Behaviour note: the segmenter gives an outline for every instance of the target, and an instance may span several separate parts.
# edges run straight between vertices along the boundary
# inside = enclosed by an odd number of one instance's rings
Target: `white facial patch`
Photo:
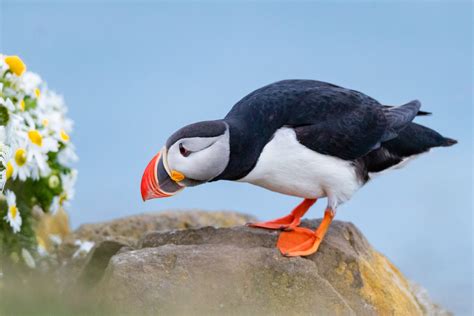
[[[179,140],[170,147],[168,151],[167,160],[169,169],[178,171],[183,174],[186,178],[203,181],[208,181],[216,177],[224,171],[229,161],[230,152],[229,137],[229,130],[227,126],[224,134],[214,137],[198,137],[184,138]],[[180,145],[188,151],[189,155],[185,156],[180,152]]]

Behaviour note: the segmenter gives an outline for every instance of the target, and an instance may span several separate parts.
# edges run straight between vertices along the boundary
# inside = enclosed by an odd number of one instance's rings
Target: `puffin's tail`
[[[431,115],[431,112],[420,111],[421,104],[417,99],[400,106],[384,106],[384,113],[387,119],[388,127],[384,136],[382,142],[390,140],[399,137],[408,136],[408,131],[402,134],[401,132],[405,129],[411,130],[415,129],[417,133],[419,133],[425,137],[425,141],[430,138],[430,147],[444,147],[451,146],[457,143],[457,140],[441,136],[439,133],[424,126],[412,123],[412,120],[417,116],[422,116]],[[412,130],[411,137],[415,136]]]
[[[454,145],[458,143],[458,141],[454,139],[446,137],[443,137],[444,140],[443,143],[439,146],[444,147],[448,147]]]
[[[433,114],[430,112],[425,111],[421,110],[419,110],[416,115],[417,116],[428,116]],[[383,108],[388,110],[395,107],[397,106],[387,105],[383,105]]]
[[[363,158],[367,167],[367,172],[379,172],[391,167],[395,167],[408,158],[427,152],[432,148],[437,147],[446,147],[451,146],[457,143],[457,141],[443,136],[437,132],[427,127],[411,122],[409,122],[405,128],[401,130],[397,136],[385,142],[383,142],[379,148],[371,152]]]
[[[403,105],[395,107],[384,107],[383,111],[387,120],[387,128],[384,135],[382,137],[382,142],[392,139],[396,138],[401,130],[402,131],[418,114],[421,106],[421,104],[418,100],[415,100]]]
[[[425,126],[411,122],[402,130],[397,137],[381,145],[387,148],[392,152],[402,157],[407,157],[425,152],[434,147],[446,147],[451,146],[457,143],[457,140],[443,136],[437,132]]]
[[[428,151],[432,148],[437,147],[446,147],[454,145],[458,141],[443,136],[437,132],[427,127],[411,122],[417,116],[430,115],[431,113],[419,110],[421,105],[420,102],[415,100],[398,107],[384,106],[384,113],[387,119],[388,127],[378,147],[362,158],[369,173],[377,173],[392,167],[400,166],[406,159]]]

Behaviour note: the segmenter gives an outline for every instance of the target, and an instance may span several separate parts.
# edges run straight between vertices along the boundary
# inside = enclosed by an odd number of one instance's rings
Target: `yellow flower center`
[[[28,136],[32,143],[35,144],[40,147],[42,146],[42,137],[38,130],[31,130],[28,132]]]
[[[18,213],[18,209],[17,209],[16,205],[11,205],[13,206],[10,206],[9,210],[11,218],[15,219]]]
[[[7,56],[5,59],[6,64],[9,66],[10,70],[18,76],[20,76],[25,72],[26,68],[26,67],[22,60],[17,56]]]
[[[61,130],[60,132],[60,136],[62,140],[62,141],[66,142],[69,141],[70,137],[64,130]]]
[[[49,123],[49,120],[47,119],[43,119],[42,122],[43,126],[47,127]]]
[[[41,93],[39,88],[36,88],[34,91],[35,95],[37,98],[41,96],[40,95]]]
[[[21,167],[22,166],[25,164],[27,159],[26,150],[22,148],[20,148],[16,150],[14,157],[15,161],[17,164],[17,165]],[[7,174],[8,172],[8,164],[7,166]],[[12,170],[13,172],[13,167]]]
[[[24,111],[25,109],[25,101],[22,99],[20,102],[20,107],[21,111]]]
[[[6,179],[8,180],[12,175],[14,170],[13,167],[12,163],[10,161],[7,163],[6,170]]]

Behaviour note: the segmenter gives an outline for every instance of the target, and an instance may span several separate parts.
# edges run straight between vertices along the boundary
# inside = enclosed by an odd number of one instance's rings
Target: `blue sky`
[[[425,286],[436,300],[461,315],[471,313],[472,284],[472,7],[470,3],[387,2],[383,3],[320,2],[316,3],[203,3],[195,2],[155,3],[124,1],[120,4],[41,1],[24,2],[0,0],[0,52],[21,55],[30,70],[40,73],[50,87],[64,95],[76,124],[73,136],[80,158],[76,199],[70,210],[73,225],[143,212],[176,209],[234,210],[253,214],[263,219],[270,219],[287,213],[300,201],[245,184],[218,182],[186,190],[173,198],[142,203],[139,192],[140,177],[147,163],[176,129],[192,122],[223,117],[235,102],[256,88],[280,79],[297,78],[318,79],[362,91],[386,104],[400,104],[416,98],[422,101],[423,108],[435,115],[416,120],[460,141],[456,147],[434,150],[408,165],[405,169],[386,174],[370,183],[338,210],[337,219],[352,221],[360,228],[375,247],[390,258],[407,276]],[[309,212],[308,217],[321,217],[325,201]]]

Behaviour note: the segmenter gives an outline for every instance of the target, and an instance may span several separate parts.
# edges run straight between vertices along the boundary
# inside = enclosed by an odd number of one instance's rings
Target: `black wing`
[[[389,124],[382,107],[374,100],[356,91],[340,88],[335,88],[328,91],[315,93],[307,96],[301,104],[307,109],[311,109],[310,118],[294,116],[290,122],[294,129],[299,142],[305,146],[320,153],[338,157],[347,160],[351,160],[361,157],[380,145],[380,143],[387,131]],[[306,122],[309,118],[314,120],[312,124],[298,124],[298,122]]]
[[[300,126],[294,127],[297,138],[300,143],[309,148],[320,153],[338,157],[347,160],[352,160],[362,156],[379,146],[381,138],[385,132],[386,119],[379,111],[371,109],[360,109],[349,111],[342,117],[310,125]]]
[[[325,113],[324,118],[320,115],[315,123],[299,126],[295,124],[294,128],[299,142],[309,148],[320,153],[338,157],[347,160],[353,160],[361,157],[379,147],[381,143],[396,138],[401,131],[410,123],[417,114],[421,105],[417,99],[401,106],[388,108],[380,106],[375,100],[359,92],[341,88],[334,88],[325,92],[331,94],[327,102],[321,105],[321,99],[325,99],[320,93],[312,94],[305,98],[304,103],[306,108],[315,108]]]

